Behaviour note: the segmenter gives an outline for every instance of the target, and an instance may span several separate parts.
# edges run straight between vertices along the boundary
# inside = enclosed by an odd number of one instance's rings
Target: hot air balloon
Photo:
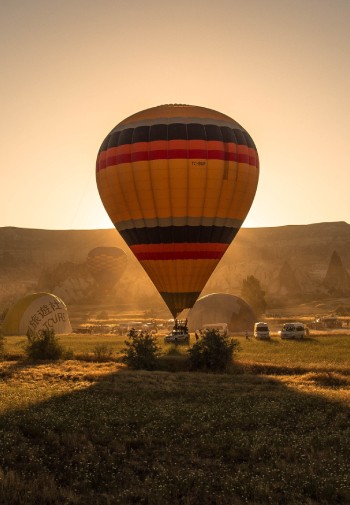
[[[183,309],[192,307],[213,271],[241,226],[251,206],[256,190],[259,172],[258,154],[253,141],[243,127],[226,115],[203,107],[184,105],[163,105],[139,112],[122,121],[108,134],[101,146],[97,157],[96,170],[97,184],[101,199],[110,218],[155,285],[175,318]]]
[[[101,289],[108,291],[112,289],[124,273],[127,263],[127,258],[126,254],[122,249],[115,247],[96,247],[89,252],[87,258],[87,268]]]
[[[58,334],[70,333],[72,330],[68,314],[67,308],[63,301],[58,297],[50,293],[44,292],[40,292],[27,295],[18,300],[9,310],[5,317],[2,328],[4,335],[25,335],[29,332],[38,333],[42,330],[48,329],[52,329]]]
[[[230,332],[239,331],[252,330],[256,321],[256,317],[251,307],[242,299],[234,295],[223,293],[213,293],[198,299],[188,316],[188,327],[189,331],[194,331],[201,328],[207,324],[226,323]]]

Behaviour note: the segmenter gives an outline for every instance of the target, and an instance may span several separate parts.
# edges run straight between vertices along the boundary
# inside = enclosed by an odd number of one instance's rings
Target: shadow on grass
[[[53,390],[51,398],[27,407],[16,408],[0,417],[1,438],[3,442],[0,476],[0,502],[8,505],[109,504],[223,504],[311,504],[350,503],[350,478],[349,463],[350,432],[349,428],[350,410],[346,405],[316,393],[307,393],[288,387],[276,379],[247,374],[233,375],[195,373],[133,372],[124,369],[96,379],[92,386],[77,382],[69,393],[61,377],[50,383]],[[17,388],[25,406],[26,391],[39,385],[20,382]]]
[[[263,363],[241,362],[233,362],[230,372],[234,374],[252,374],[269,375],[282,376],[286,375],[290,376],[295,375],[303,375],[311,372],[316,373],[322,373],[326,374],[329,372],[329,368],[316,367],[310,368],[306,366],[282,365],[276,365],[269,363]],[[336,373],[350,376],[350,369],[337,367]]]

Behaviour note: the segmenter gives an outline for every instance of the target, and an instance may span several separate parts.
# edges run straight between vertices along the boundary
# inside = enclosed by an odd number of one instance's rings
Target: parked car
[[[254,325],[254,337],[258,339],[269,339],[270,337],[270,332],[268,324],[265,322],[256,322]]]
[[[165,336],[164,341],[166,343],[172,343],[189,342],[189,338],[190,338],[188,331],[185,329],[179,328],[181,329],[173,329],[170,333]]]
[[[228,324],[226,323],[211,323],[209,324],[204,324],[201,329],[200,332],[201,333],[208,331],[214,330],[218,332],[221,336],[227,336],[228,334]]]
[[[283,324],[282,330],[278,332],[280,336],[283,339],[299,339],[303,338],[307,333],[308,335],[308,330],[303,323],[297,322],[289,322],[291,323],[287,323]]]

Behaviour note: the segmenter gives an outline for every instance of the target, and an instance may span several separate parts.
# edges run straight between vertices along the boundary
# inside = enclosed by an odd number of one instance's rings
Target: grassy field
[[[253,338],[246,339],[240,335],[234,337],[240,344],[238,353],[236,357],[236,363],[242,365],[246,372],[249,367],[255,372],[260,371],[275,373],[283,371],[300,373],[304,370],[350,370],[350,336],[345,334],[331,334],[327,335],[317,335],[298,341],[282,340],[278,337],[274,337],[267,341],[259,341]],[[117,358],[119,351],[125,346],[124,342],[128,337],[109,334],[102,335],[78,334],[71,334],[58,337],[64,347],[72,352],[76,358],[93,357],[96,346],[104,346],[111,351],[113,357]],[[6,354],[11,358],[23,358],[25,354],[26,337],[6,337]],[[158,342],[165,354],[173,347],[163,343],[163,337],[159,335]],[[178,346],[176,354],[186,354],[188,346]],[[190,344],[195,342],[193,335]]]
[[[0,503],[8,505],[109,504],[189,505],[280,504],[350,504],[350,338],[342,335],[310,338],[302,342],[285,341],[275,338],[268,342],[238,338],[241,345],[229,374],[209,374],[179,371],[132,372],[113,360],[101,363],[81,360],[85,357],[93,358],[95,345],[102,344],[111,347],[114,353],[123,346],[124,337],[76,335],[60,338],[80,360],[33,364],[21,359],[24,338],[10,337],[6,338],[6,352],[11,359],[0,363],[0,427],[2,446],[0,454]],[[176,363],[178,371],[183,366],[186,347],[176,349],[166,346],[163,362]]]

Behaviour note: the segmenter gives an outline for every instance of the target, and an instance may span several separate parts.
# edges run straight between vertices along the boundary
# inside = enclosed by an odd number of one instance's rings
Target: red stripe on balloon
[[[223,254],[219,252],[211,251],[181,251],[177,252],[167,252],[159,253],[161,252],[153,253],[149,252],[145,253],[139,253],[135,255],[139,261],[146,260],[177,260],[200,259],[221,259]]]
[[[240,163],[246,163],[252,166],[258,167],[258,161],[257,157],[252,155],[232,152],[215,150],[183,149],[172,149],[168,150],[138,151],[139,152],[108,155],[108,150],[105,158],[99,157],[97,164],[97,170],[101,170],[109,166],[113,166],[125,163],[130,163],[140,161],[144,161],[166,159],[211,159],[228,161],[232,161]]]
[[[221,259],[229,244],[213,243],[177,243],[175,244],[148,244],[131,246],[132,251],[139,260],[165,260],[188,259]]]

